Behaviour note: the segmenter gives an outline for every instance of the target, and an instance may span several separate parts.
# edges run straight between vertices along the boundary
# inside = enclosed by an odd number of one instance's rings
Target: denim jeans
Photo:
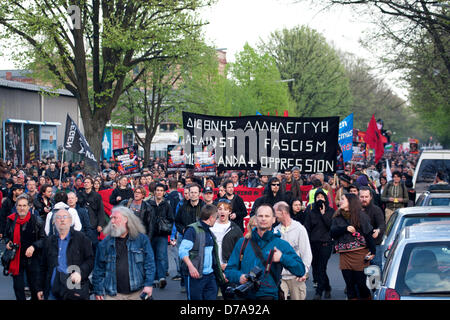
[[[216,282],[214,273],[210,273],[212,274],[204,275],[199,279],[195,279],[189,276],[187,278],[187,296],[188,300],[216,300],[218,292],[218,287]]]
[[[168,270],[168,236],[160,236],[152,238],[151,243],[153,250],[155,258],[156,270],[155,280],[159,280],[163,278],[166,278],[166,274]]]

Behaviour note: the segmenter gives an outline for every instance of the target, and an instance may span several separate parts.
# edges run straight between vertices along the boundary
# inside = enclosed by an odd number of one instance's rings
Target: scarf
[[[10,263],[9,271],[13,276],[17,276],[19,274],[20,262],[20,253],[21,249],[20,236],[20,227],[26,223],[30,220],[31,214],[29,211],[25,218],[21,219],[19,215],[18,219],[17,219],[14,227],[13,238],[13,243],[18,244],[19,244],[19,247],[14,258]],[[8,218],[14,221],[15,217],[15,215],[19,213],[14,213],[10,215],[9,214]]]

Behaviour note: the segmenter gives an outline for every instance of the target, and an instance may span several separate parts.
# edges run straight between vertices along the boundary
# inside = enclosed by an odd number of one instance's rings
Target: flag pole
[[[59,180],[60,186],[57,187],[60,187],[61,186],[62,174],[64,160],[64,156],[65,150],[63,146],[62,153],[61,165],[60,172],[60,178]]]

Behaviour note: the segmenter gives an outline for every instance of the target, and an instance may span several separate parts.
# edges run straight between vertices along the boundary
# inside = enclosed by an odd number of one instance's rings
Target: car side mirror
[[[369,289],[379,289],[381,285],[381,274],[380,267],[376,265],[371,265],[365,268],[364,269],[364,273],[367,277],[366,280],[366,284]]]

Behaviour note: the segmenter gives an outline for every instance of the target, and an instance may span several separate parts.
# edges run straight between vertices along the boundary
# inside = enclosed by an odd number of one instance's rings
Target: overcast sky
[[[317,6],[313,7],[308,0],[297,3],[293,0],[218,0],[217,4],[202,11],[202,17],[209,22],[205,29],[207,39],[218,48],[226,48],[228,62],[234,62],[236,53],[242,50],[245,43],[255,46],[261,39],[266,41],[271,32],[300,25],[306,25],[324,35],[328,42],[338,49],[355,54],[357,56],[365,59],[369,65],[375,65],[376,61],[372,54],[362,47],[359,43],[360,38],[363,37],[363,32],[370,32],[374,27],[369,21],[368,17],[358,16],[347,6],[336,6],[331,10],[324,11]],[[405,98],[406,91],[395,86],[394,82],[399,74],[379,74],[379,78],[384,78],[390,85],[396,93]]]
[[[234,61],[234,55],[242,49],[246,41],[251,45],[255,45],[260,38],[266,40],[271,32],[300,25],[306,25],[316,30],[324,35],[329,43],[333,43],[339,49],[352,52],[360,56],[369,57],[368,53],[357,43],[362,34],[361,32],[369,27],[369,23],[363,23],[362,19],[355,17],[347,7],[336,7],[331,11],[320,11],[319,7],[313,8],[306,2],[296,3],[292,0],[219,0],[217,4],[203,11],[202,16],[210,23],[205,28],[207,38],[220,48],[227,48],[227,57],[230,61]]]
[[[298,25],[306,25],[323,34],[329,43],[334,45],[338,49],[352,53],[367,60],[371,64],[372,55],[358,44],[358,40],[362,37],[362,33],[372,27],[365,19],[352,13],[349,7],[334,7],[332,11],[320,11],[319,7],[312,7],[307,0],[296,4],[294,0],[218,0],[216,4],[209,8],[202,10],[201,15],[205,21],[210,22],[205,28],[207,40],[217,48],[226,48],[228,62],[234,62],[236,53],[242,50],[246,41],[254,47],[261,39],[266,40],[271,32],[285,28],[291,28]],[[0,57],[0,69],[14,69],[14,64],[6,57]],[[395,75],[383,75],[388,78],[395,78]]]

